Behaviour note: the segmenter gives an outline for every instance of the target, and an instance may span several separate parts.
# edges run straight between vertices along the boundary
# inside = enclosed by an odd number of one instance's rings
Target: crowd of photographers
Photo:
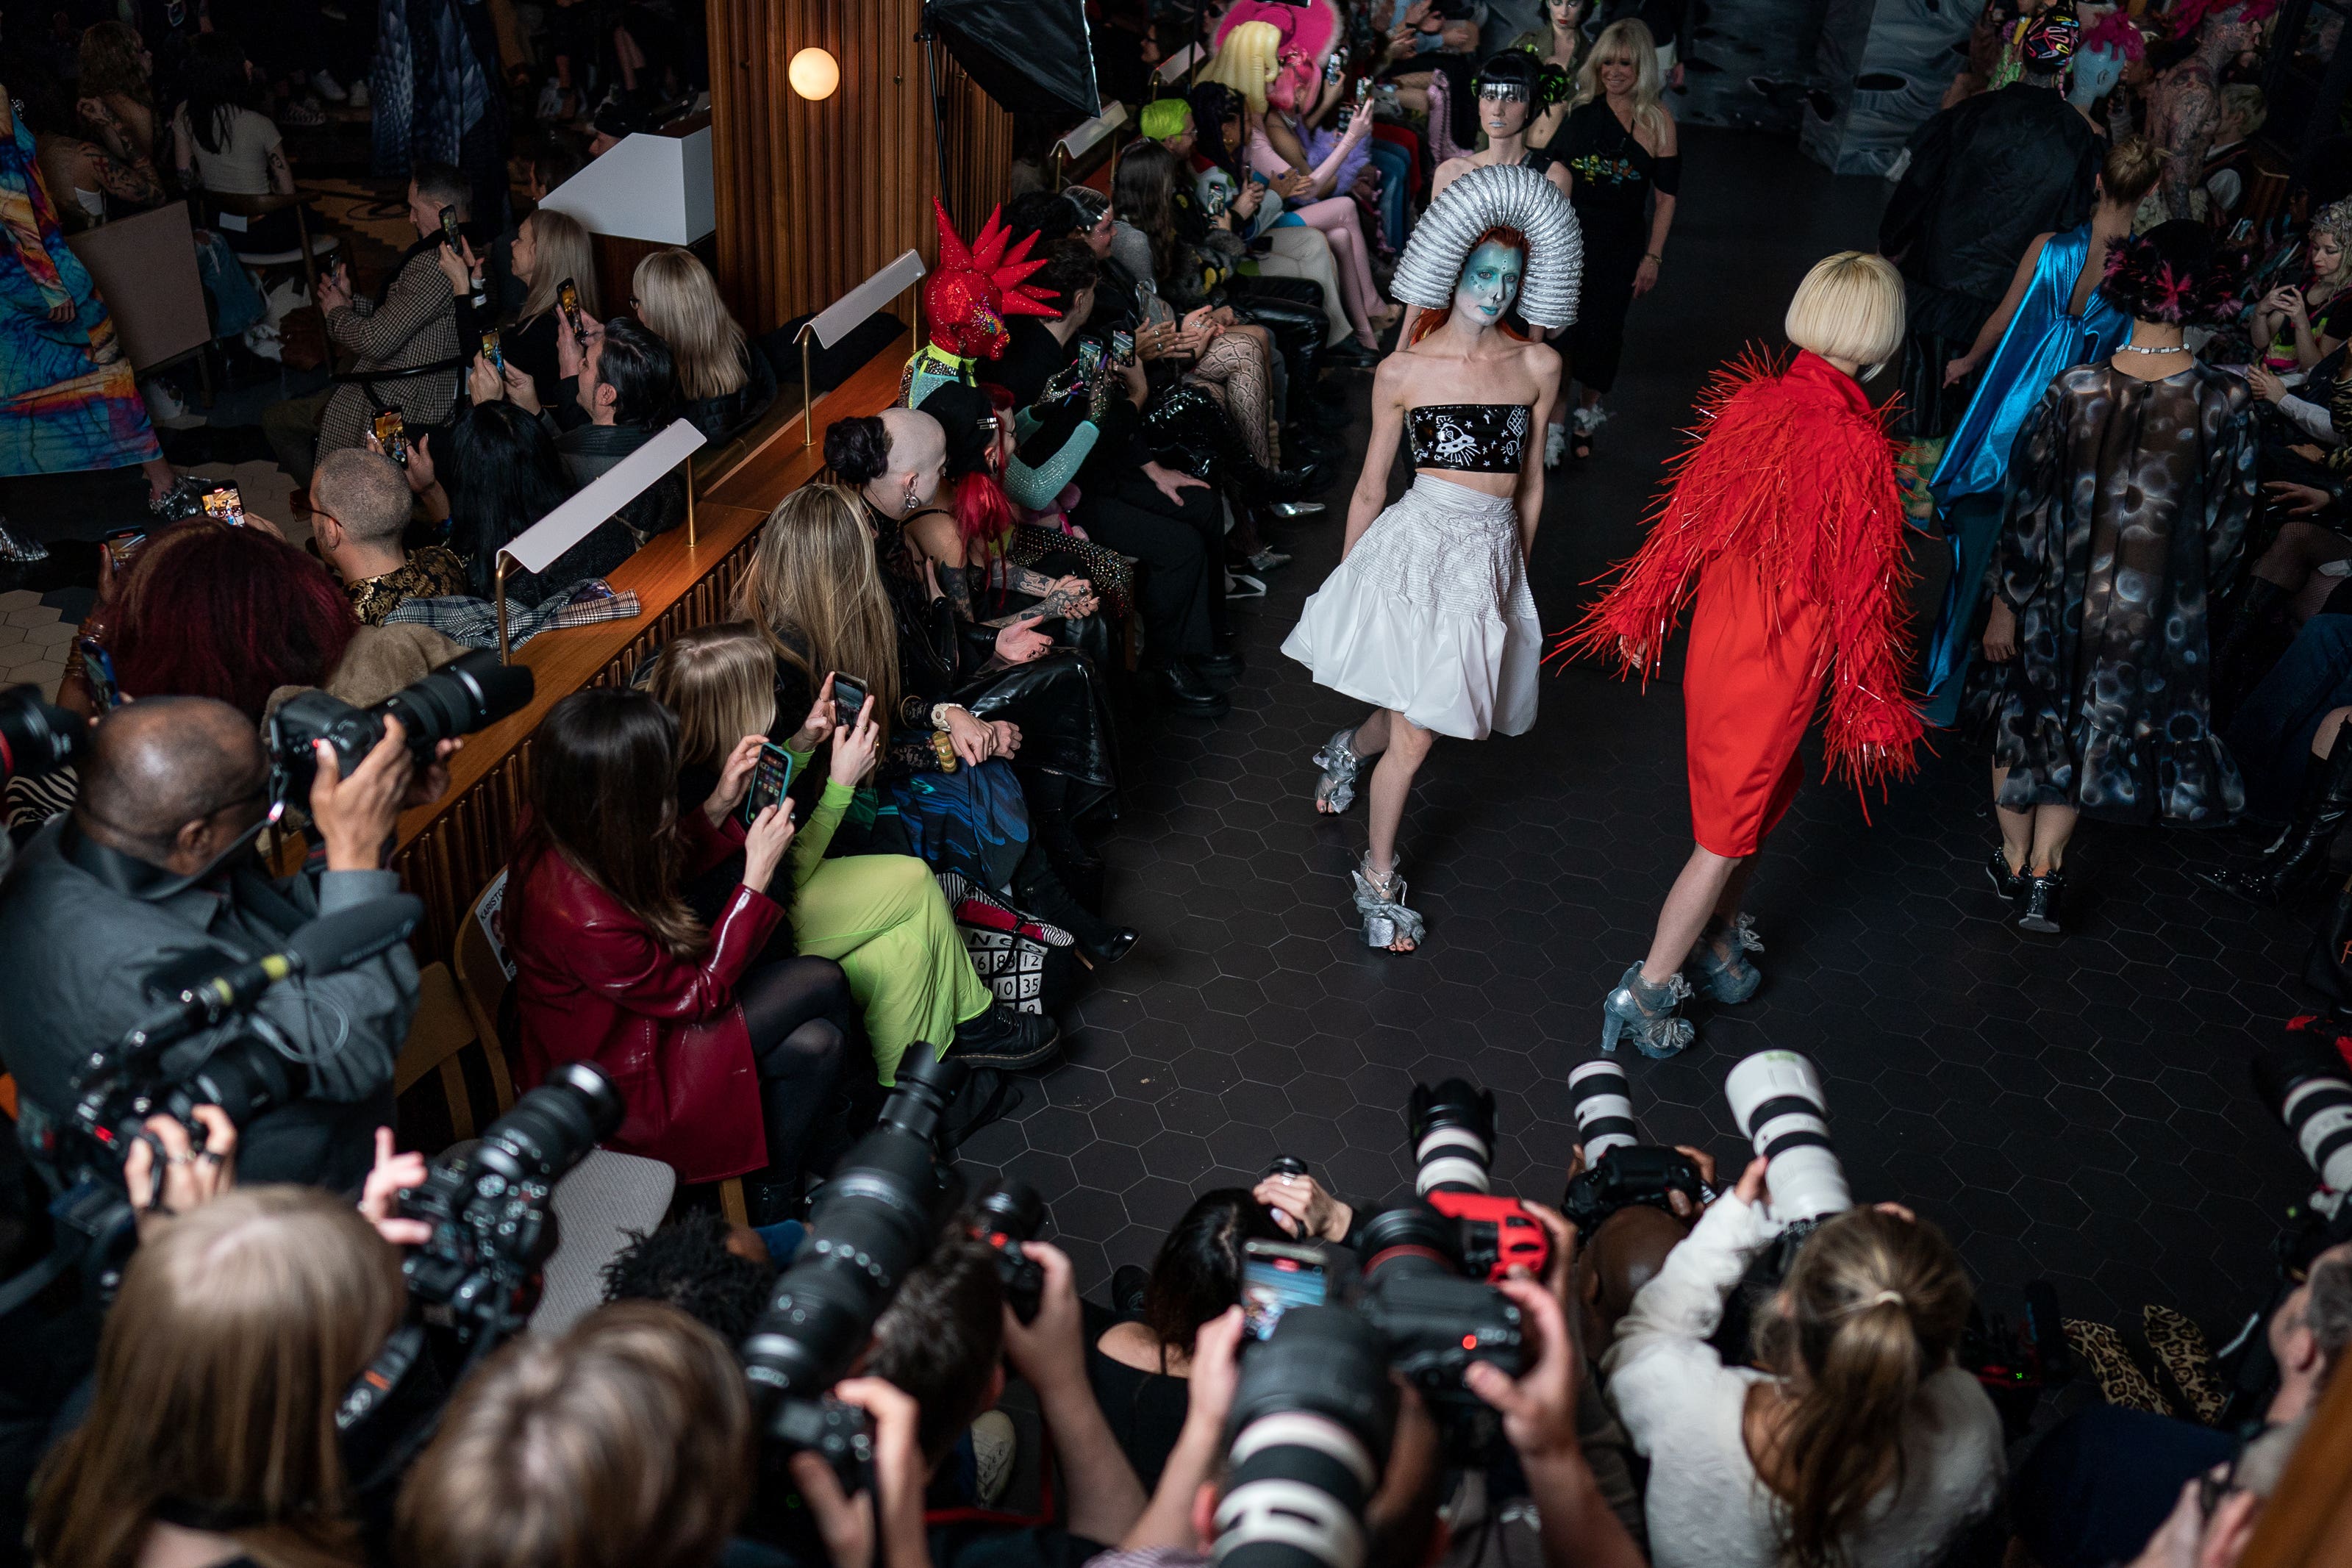
[[[311,799],[327,808],[323,917],[298,924],[273,959],[208,979],[76,1076],[75,1135],[117,1212],[59,1218],[89,1235],[70,1316],[97,1333],[94,1373],[28,1411],[29,1368],[10,1378],[12,1492],[29,1479],[28,1552],[44,1568],[211,1568],[217,1563],[613,1568],[1400,1568],[1432,1563],[1638,1564],[2234,1563],[2352,1335],[2352,1083],[2332,1054],[2291,1039],[2257,1077],[2323,1183],[2216,1427],[2039,1396],[2065,1354],[2045,1297],[2013,1332],[1986,1316],[1950,1243],[1900,1203],[1857,1203],[1834,1151],[1825,1085],[1807,1058],[1769,1050],[1737,1064],[1724,1093],[1756,1157],[1727,1185],[1704,1152],[1645,1140],[1623,1071],[1604,1057],[1571,1074],[1578,1133],[1556,1208],[1493,1192],[1494,1097],[1458,1079],[1415,1088],[1403,1117],[1414,1190],[1383,1206],[1341,1200],[1298,1161],[1276,1155],[1257,1186],[1201,1194],[1144,1270],[1121,1270],[1105,1303],[1083,1301],[1036,1194],[1009,1179],[972,1195],[956,1165],[953,1109],[973,1070],[953,1060],[906,1063],[875,1124],[832,1169],[806,1220],[751,1230],[702,1214],[638,1236],[604,1265],[605,1303],[555,1333],[530,1332],[543,1265],[562,1244],[550,1194],[627,1113],[621,1090],[593,1065],[563,1066],[482,1134],[428,1164],[378,1131],[356,1205],[313,1186],[254,1180],[310,1136],[340,1146],[369,1109],[222,1054],[204,1075],[134,1087],[142,1054],[240,1008],[257,1032],[376,1029],[415,984],[401,943],[414,901],[365,895],[372,846],[408,783],[412,752],[398,736],[345,777],[326,747]],[[204,844],[143,844],[125,806],[161,747],[213,747],[205,830],[233,838],[257,818],[268,765],[243,730],[109,724],[75,821],[101,829],[121,897],[152,892]],[[276,913],[262,885],[219,901],[214,917],[264,923]],[[274,1094],[315,1111],[316,1125],[255,1114]],[[285,973],[309,976],[296,1008],[268,988]],[[0,1287],[0,1316],[25,1304],[23,1280]]]

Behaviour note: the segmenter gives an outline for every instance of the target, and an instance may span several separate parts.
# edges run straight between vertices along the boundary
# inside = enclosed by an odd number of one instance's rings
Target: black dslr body
[[[1674,1148],[1647,1142],[1633,1113],[1628,1082],[1622,1067],[1609,1058],[1598,1058],[1572,1069],[1568,1080],[1586,1166],[1567,1184],[1561,1205],[1562,1213],[1588,1240],[1603,1222],[1622,1208],[1641,1205],[1673,1212],[1673,1194],[1683,1194],[1693,1214],[1711,1198],[1695,1162]]]
[[[81,716],[42,700],[39,687],[27,683],[0,693],[0,785],[16,777],[35,778],[47,773],[77,756],[88,727]]]
[[[803,1246],[740,1350],[757,1412],[769,1437],[784,1447],[814,1448],[850,1483],[870,1456],[870,1438],[858,1414],[819,1400],[865,1348],[875,1322],[908,1272],[929,1256],[961,1193],[961,1183],[941,1156],[943,1117],[971,1071],[959,1062],[939,1061],[903,1067],[876,1125],[848,1154],[818,1195]]]
[[[1269,1338],[1251,1350],[1242,1364],[1227,1427],[1226,1487],[1216,1509],[1213,1555],[1221,1568],[1360,1568],[1365,1554],[1364,1508],[1379,1484],[1394,1431],[1398,1399],[1379,1332],[1369,1319],[1339,1306],[1298,1305],[1285,1312]]]
[[[1377,1332],[1391,1366],[1413,1383],[1442,1424],[1475,1446],[1490,1438],[1492,1411],[1464,1386],[1463,1375],[1473,1362],[1488,1361],[1514,1378],[1524,1372],[1525,1341],[1520,1309],[1481,1278],[1465,1277],[1459,1223],[1424,1201],[1382,1209],[1361,1228],[1363,1287],[1356,1309]]]
[[[1044,1278],[1042,1266],[1025,1254],[1021,1244],[1037,1239],[1046,1219],[1046,1208],[1041,1195],[1027,1184],[1006,1176],[987,1188],[974,1207],[979,1221],[978,1235],[998,1254],[998,1270],[1006,1302],[1023,1324],[1034,1322],[1041,1304]]]
[[[474,733],[529,705],[534,694],[534,677],[530,667],[502,664],[494,652],[478,651],[457,657],[372,707],[362,710],[316,689],[285,702],[268,720],[268,747],[272,761],[272,795],[280,802],[305,804],[316,769],[315,744],[323,739],[334,747],[341,776],[348,778],[383,736],[386,716],[400,719],[410,752],[420,766],[429,761],[438,741]]]

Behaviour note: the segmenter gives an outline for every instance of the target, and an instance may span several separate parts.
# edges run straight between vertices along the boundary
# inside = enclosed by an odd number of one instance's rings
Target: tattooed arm
[[[2177,219],[2191,217],[2190,195],[2199,183],[2206,154],[2218,125],[2218,99],[2210,83],[2195,78],[2180,81],[2168,96],[2167,121],[2162,130],[2162,144],[2170,150],[2160,183],[2168,214]]]

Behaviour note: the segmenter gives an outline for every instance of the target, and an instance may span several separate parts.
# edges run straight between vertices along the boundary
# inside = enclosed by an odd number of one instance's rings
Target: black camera
[[[403,1263],[412,1294],[429,1307],[446,1310],[463,1338],[500,1338],[522,1329],[538,1301],[541,1268],[559,1242],[559,1227],[549,1202],[554,1185],[622,1124],[626,1107],[607,1076],[589,1063],[572,1062],[557,1067],[547,1082],[525,1093],[474,1143],[458,1145],[433,1161],[422,1184],[401,1194],[402,1213],[432,1227],[431,1238],[411,1249]]]
[[[1213,1556],[1222,1568],[1359,1568],[1365,1554],[1364,1510],[1378,1486],[1394,1433],[1399,1399],[1386,1371],[1379,1332],[1368,1319],[1337,1306],[1298,1305],[1284,1312],[1274,1332],[1243,1361],[1226,1427],[1226,1485],[1215,1510]]]
[[[999,1275],[1006,1303],[1024,1325],[1034,1322],[1041,1305],[1044,1279],[1043,1266],[1024,1253],[1021,1244],[1036,1239],[1046,1218],[1046,1207],[1041,1196],[1027,1184],[1003,1177],[984,1192],[974,1207],[979,1221],[978,1236],[997,1252]]]
[[[16,777],[33,778],[43,776],[73,758],[80,748],[88,726],[79,716],[42,700],[39,686],[26,683],[0,693],[0,785]]]
[[[937,1061],[903,1067],[875,1127],[852,1149],[817,1195],[806,1236],[792,1266],[778,1281],[768,1307],[740,1348],[762,1430],[783,1448],[811,1448],[834,1468],[849,1490],[871,1456],[870,1436],[860,1414],[820,1400],[867,1345],[873,1325],[907,1275],[930,1254],[961,1195],[961,1181],[942,1155],[944,1113],[970,1074],[959,1061]]]
[[[372,707],[361,710],[318,689],[305,692],[283,704],[268,720],[272,798],[282,803],[305,806],[316,770],[316,744],[323,739],[334,747],[341,776],[347,779],[383,737],[387,716],[400,719],[410,752],[419,767],[428,764],[439,741],[470,734],[528,706],[534,694],[534,675],[529,667],[502,664],[494,652],[478,651],[457,657]]]
[[[1493,1412],[1463,1385],[1463,1374],[1473,1362],[1489,1361],[1515,1378],[1525,1370],[1526,1342],[1520,1309],[1491,1285],[1465,1275],[1459,1223],[1425,1201],[1392,1207],[1372,1216],[1361,1226],[1362,1286],[1356,1309],[1378,1332],[1390,1365],[1414,1384],[1442,1424],[1483,1445]]]
[[[1711,1197],[1695,1162],[1674,1148],[1645,1142],[1632,1109],[1629,1085],[1623,1071],[1614,1061],[1603,1058],[1583,1063],[1570,1072],[1569,1081],[1585,1167],[1569,1182],[1561,1204],[1562,1214],[1589,1239],[1600,1225],[1622,1208],[1641,1205],[1673,1212],[1672,1196],[1680,1192],[1688,1201],[1688,1213],[1695,1215]]]

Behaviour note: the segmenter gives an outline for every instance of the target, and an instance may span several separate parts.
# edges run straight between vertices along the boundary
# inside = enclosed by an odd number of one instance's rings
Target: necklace
[[[2176,352],[2186,352],[2185,345],[2179,344],[2166,346],[2144,346],[2129,343],[2117,346],[2116,352],[2130,352],[2147,355],[2166,354]]]

